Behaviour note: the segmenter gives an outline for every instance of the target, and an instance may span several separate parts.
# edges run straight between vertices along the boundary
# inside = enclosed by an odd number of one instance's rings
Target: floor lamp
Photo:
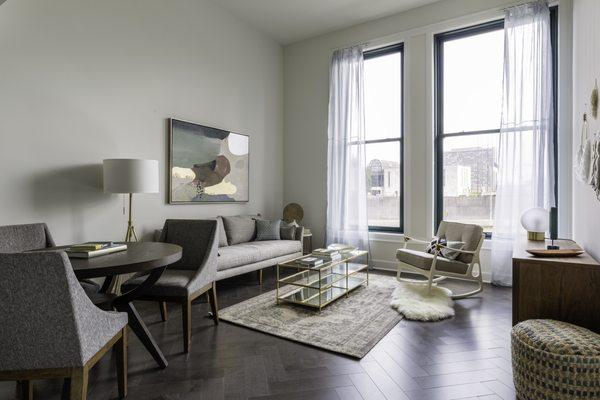
[[[135,231],[132,219],[132,202],[134,193],[159,193],[158,176],[158,161],[154,160],[128,159],[105,159],[103,162],[103,181],[104,191],[110,193],[129,194],[129,204],[128,223],[125,238],[125,242],[134,241],[138,240]]]

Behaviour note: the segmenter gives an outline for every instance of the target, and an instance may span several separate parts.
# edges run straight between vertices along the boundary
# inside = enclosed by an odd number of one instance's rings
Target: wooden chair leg
[[[70,400],[87,400],[88,378],[88,369],[85,367],[73,369],[70,379]]]
[[[124,399],[127,395],[127,390],[128,384],[127,380],[128,374],[128,353],[127,348],[128,344],[127,329],[125,326],[122,331],[122,336],[120,340],[115,343],[116,354],[117,372],[118,389],[119,399]]]
[[[431,294],[432,282],[433,284],[434,276],[433,271],[430,271],[430,276],[428,278],[428,294]]]
[[[30,380],[24,380],[22,381],[18,381],[17,384],[17,398],[20,398],[24,400],[33,400],[33,382]]]
[[[215,325],[218,325],[219,321],[218,311],[218,307],[216,291],[216,284],[217,283],[213,282],[211,289],[208,290],[209,299],[212,313],[213,315],[213,320]]]
[[[184,346],[184,353],[188,353],[191,346],[191,336],[192,332],[191,323],[191,302],[189,298],[188,298],[182,302],[182,320],[183,324]]]
[[[70,391],[71,383],[70,377],[63,379],[63,385],[62,389],[61,400],[69,400],[70,395]]]
[[[163,322],[167,321],[168,317],[167,304],[166,302],[159,302],[160,314],[161,312],[161,318]]]

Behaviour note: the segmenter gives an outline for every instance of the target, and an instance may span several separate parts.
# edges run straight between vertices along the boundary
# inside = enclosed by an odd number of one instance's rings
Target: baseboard
[[[370,259],[369,262],[370,266],[376,269],[389,270],[397,271],[397,262],[390,261],[388,260],[374,259]]]
[[[398,263],[393,261],[377,259],[371,259],[369,263],[372,268],[387,271],[391,271],[396,272]],[[482,275],[483,280],[486,284],[491,282],[491,273],[484,271]]]

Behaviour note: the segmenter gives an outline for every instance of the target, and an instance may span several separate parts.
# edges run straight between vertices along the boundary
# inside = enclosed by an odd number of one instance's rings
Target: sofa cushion
[[[217,263],[217,270],[219,271],[266,260],[302,251],[301,241],[279,240],[272,240],[270,241],[259,241],[232,245],[219,249],[219,255]]]
[[[396,254],[397,260],[424,270],[430,270],[434,255],[426,252],[407,249],[398,249]],[[436,270],[446,272],[461,274],[465,274],[468,268],[468,265],[460,261],[450,260],[440,256],[437,259]]]
[[[283,224],[280,228],[280,239],[283,240],[294,240],[295,238],[295,227],[291,226],[283,226]]]
[[[228,242],[227,237],[224,226],[223,220],[221,216],[216,217],[217,222],[217,226],[219,243],[218,245],[219,247],[223,247],[228,246]]]
[[[253,241],[256,234],[256,225],[255,216],[248,215],[244,216],[223,216],[222,218],[227,239],[229,245],[231,245]]]
[[[256,241],[277,240],[281,240],[280,233],[280,225],[281,221],[279,220],[269,221],[271,220],[256,220]]]

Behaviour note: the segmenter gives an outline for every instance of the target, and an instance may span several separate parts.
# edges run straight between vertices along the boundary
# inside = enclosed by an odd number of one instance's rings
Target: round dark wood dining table
[[[118,311],[127,312],[129,319],[129,327],[136,335],[161,368],[166,368],[168,363],[132,302],[143,292],[144,288],[152,286],[160,277],[168,265],[172,264],[182,258],[182,247],[173,244],[154,242],[129,242],[127,250],[87,259],[79,258],[69,258],[77,279],[106,278],[100,290],[100,296],[104,296],[104,304],[110,298],[110,306]],[[147,272],[147,279],[135,289],[117,296],[106,294],[114,278],[119,275],[139,272]],[[95,303],[94,296],[90,297]]]

